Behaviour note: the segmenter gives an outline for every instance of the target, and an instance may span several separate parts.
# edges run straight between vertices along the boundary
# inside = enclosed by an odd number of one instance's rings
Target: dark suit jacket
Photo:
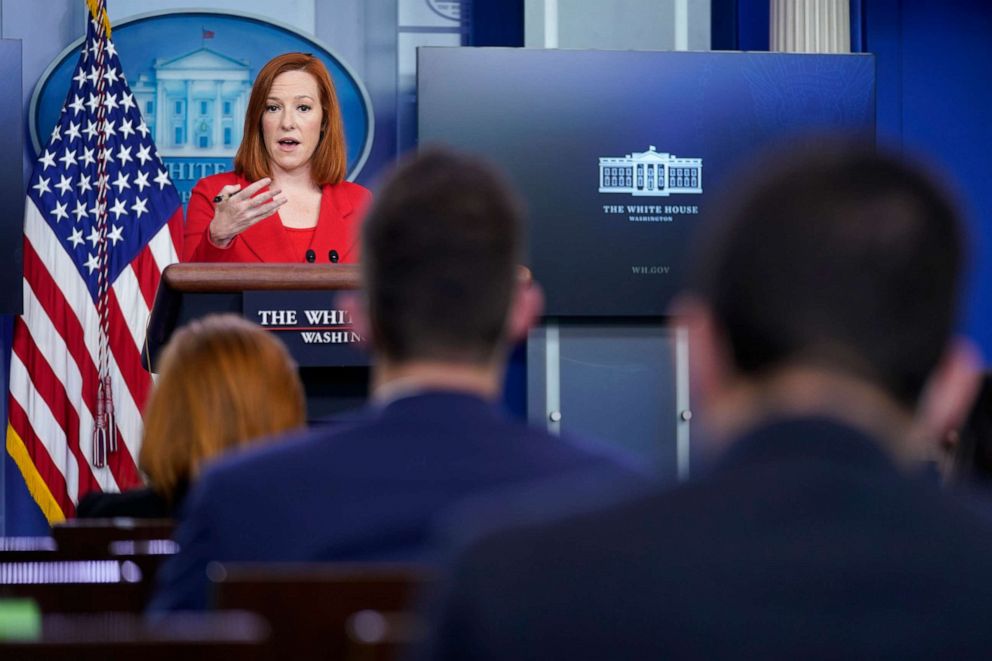
[[[178,487],[171,503],[150,487],[129,490],[119,493],[108,493],[92,492],[79,501],[76,512],[78,518],[106,518],[123,517],[152,519],[173,518],[180,507],[187,491],[186,483],[182,483]]]
[[[247,262],[298,263],[305,262],[305,253],[295,254],[293,244],[277,213],[257,223],[237,236],[227,248],[218,248],[207,239],[206,232],[214,213],[214,198],[225,185],[237,184],[244,188],[253,183],[233,173],[223,173],[202,178],[193,188],[187,212],[183,254],[183,262]],[[370,191],[361,186],[348,181],[323,187],[318,223],[310,246],[315,251],[317,263],[329,263],[328,256],[331,249],[338,253],[340,263],[354,263],[359,261],[358,240],[361,220],[371,199]]]
[[[258,448],[221,461],[202,472],[188,498],[176,536],[182,550],[159,570],[159,589],[151,610],[199,609],[207,605],[206,565],[211,561],[320,561],[353,560],[413,561],[428,560],[427,538],[434,516],[467,497],[540,479],[580,473],[624,472],[609,455],[577,446],[508,419],[486,402],[464,394],[432,392],[397,400],[382,409],[370,409],[363,420],[346,429],[315,430],[299,438]]]
[[[992,655],[992,536],[986,524],[930,481],[912,479],[899,472],[873,441],[855,430],[821,419],[803,419],[770,424],[741,439],[711,475],[676,490],[643,497],[598,512],[582,514],[543,525],[520,527],[491,535],[466,549],[454,566],[453,577],[436,611],[436,628],[425,657],[439,659],[834,658],[951,658]]]

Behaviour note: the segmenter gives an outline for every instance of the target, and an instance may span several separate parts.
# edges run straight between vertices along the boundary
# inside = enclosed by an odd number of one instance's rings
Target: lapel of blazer
[[[322,250],[328,250],[333,249],[337,251],[341,260],[351,251],[354,238],[347,233],[348,217],[353,213],[353,205],[350,199],[342,193],[344,187],[340,186],[324,185],[322,192],[320,215],[313,242],[313,246],[317,246]],[[328,254],[317,254],[317,261],[321,263],[328,261]]]
[[[246,248],[256,256],[261,262],[286,263],[303,262],[303,256],[293,254],[278,212],[271,216],[257,223],[242,233],[240,237]],[[247,186],[249,182],[243,182],[242,187]]]
[[[350,216],[354,210],[354,205],[347,195],[343,194],[344,187],[325,185],[322,190],[319,218],[312,245],[322,250],[336,249],[343,262],[348,254],[352,252],[357,237],[347,231]],[[261,261],[285,263],[295,263],[303,261],[303,256],[293,254],[278,212],[241,233],[241,239],[247,248]],[[328,254],[317,254],[318,263],[325,263],[328,259]],[[249,184],[242,181],[243,187]]]

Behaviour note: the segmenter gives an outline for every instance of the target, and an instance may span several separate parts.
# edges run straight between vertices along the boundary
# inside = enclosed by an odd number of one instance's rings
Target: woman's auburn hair
[[[194,480],[203,462],[232,448],[304,426],[305,408],[303,389],[294,362],[283,345],[263,328],[232,314],[219,314],[193,321],[176,332],[160,357],[159,375],[145,408],[143,441],[139,453],[139,464],[154,490],[171,500],[179,483]]]
[[[277,56],[263,66],[253,84],[246,113],[242,140],[234,160],[234,171],[249,181],[253,181],[270,176],[269,157],[263,142],[261,121],[267,105],[267,99],[275,78],[288,71],[303,71],[313,76],[319,89],[322,112],[321,138],[311,158],[311,178],[316,185],[335,184],[345,179],[347,165],[346,144],[342,116],[335,89],[328,70],[321,60],[310,54],[294,52]]]

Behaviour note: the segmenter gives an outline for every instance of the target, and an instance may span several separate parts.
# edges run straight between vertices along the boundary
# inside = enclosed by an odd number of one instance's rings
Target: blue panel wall
[[[477,47],[490,46],[520,47],[524,46],[524,0],[474,0],[471,4],[471,33],[470,44]]]
[[[992,360],[992,186],[988,186],[988,154],[992,152],[992,32],[992,3],[982,0],[851,0],[852,50],[872,52],[876,55],[876,124],[880,142],[896,146],[909,155],[923,157],[950,174],[971,226],[973,259],[961,328],[980,345],[988,363]],[[767,49],[769,41],[768,0],[713,0],[714,48]]]
[[[987,361],[992,358],[992,188],[988,184],[988,156],[992,148],[992,42],[992,4],[984,0],[863,0],[865,47],[877,55],[877,124],[880,138],[900,145],[908,154],[921,155],[950,173],[972,225],[973,263],[962,328],[981,345]]]

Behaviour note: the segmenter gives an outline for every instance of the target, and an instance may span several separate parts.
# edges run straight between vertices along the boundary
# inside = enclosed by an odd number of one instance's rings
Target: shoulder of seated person
[[[242,471],[269,470],[276,463],[282,461],[293,461],[293,457],[301,448],[305,451],[317,441],[319,435],[314,433],[311,429],[299,429],[274,436],[264,441],[230,449],[222,454],[209,460],[204,466],[196,483],[207,483],[221,481],[233,476],[235,480]]]

